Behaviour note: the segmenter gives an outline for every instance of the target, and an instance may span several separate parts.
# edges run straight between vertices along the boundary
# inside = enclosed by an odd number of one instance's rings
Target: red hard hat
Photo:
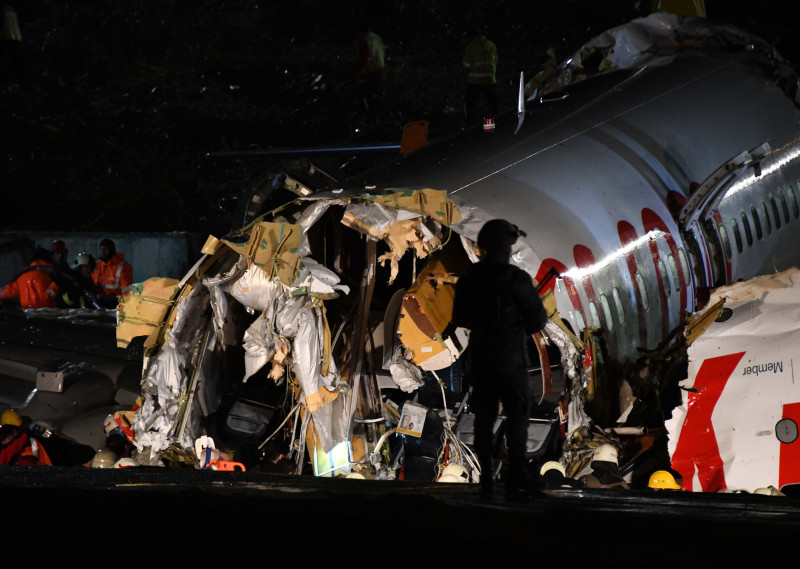
[[[67,251],[66,246],[64,241],[60,240],[54,240],[51,246],[51,252],[63,252]]]

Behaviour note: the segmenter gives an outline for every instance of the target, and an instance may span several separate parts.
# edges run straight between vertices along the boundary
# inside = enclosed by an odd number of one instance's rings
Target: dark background
[[[405,121],[428,120],[430,140],[461,128],[463,82],[459,66],[469,26],[479,21],[499,48],[498,77],[503,108],[513,108],[520,70],[532,74],[549,46],[554,46],[560,59],[598,33],[648,12],[648,2],[568,0],[550,3],[506,0],[478,4],[453,0],[406,0],[362,3],[353,1],[182,0],[174,1],[114,0],[17,0],[11,3],[17,11],[23,38],[23,77],[13,78],[7,61],[2,61],[4,78],[0,86],[0,182],[2,189],[0,230],[107,231],[196,231],[220,234],[229,230],[236,203],[272,167],[276,157],[207,157],[208,153],[278,148],[384,143],[398,144]],[[798,9],[788,2],[706,1],[709,19],[735,24],[773,43],[793,63],[800,60],[796,35]],[[378,116],[365,117],[356,104],[355,68],[357,25],[366,18],[387,43],[388,70],[384,104]]]

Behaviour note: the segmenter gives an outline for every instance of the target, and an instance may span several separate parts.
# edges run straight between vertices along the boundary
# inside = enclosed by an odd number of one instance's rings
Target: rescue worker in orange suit
[[[378,111],[383,95],[385,71],[385,46],[381,37],[372,31],[368,25],[364,24],[359,29],[358,52],[358,70],[357,74],[359,102],[367,112],[374,114]]]
[[[99,246],[99,258],[92,274],[92,279],[97,287],[98,293],[103,301],[104,306],[112,307],[116,306],[118,299],[128,292],[133,281],[133,274],[132,267],[125,259],[123,253],[117,253],[114,242],[110,239],[103,239]]]
[[[523,232],[506,220],[494,219],[484,224],[478,235],[478,246],[481,251],[480,261],[467,268],[456,283],[452,320],[444,334],[451,336],[456,327],[469,328],[468,367],[472,392],[469,405],[475,414],[475,447],[481,470],[481,495],[490,497],[494,491],[493,431],[498,412],[498,404],[502,403],[506,421],[505,435],[509,461],[506,482],[506,491],[509,499],[527,495],[531,479],[527,471],[527,442],[532,393],[528,375],[528,359],[527,342],[531,335],[543,329],[547,322],[547,313],[528,273],[510,263],[512,247]]]
[[[12,409],[7,409],[2,415],[0,430],[0,465],[35,466],[45,465],[49,466],[54,464],[41,442],[28,433],[28,429],[24,422],[17,412]]]
[[[59,288],[53,277],[53,266],[50,261],[51,257],[50,252],[43,248],[38,248],[30,265],[14,277],[12,281],[0,290],[0,299],[19,299],[20,304],[23,309],[36,308],[54,308],[58,305],[56,298],[59,292]]]
[[[472,39],[465,48],[462,64],[466,74],[465,111],[466,126],[470,126],[479,121],[478,112],[478,105],[481,98],[485,101],[486,113],[483,118],[493,120],[499,111],[498,98],[496,88],[496,74],[498,59],[496,45],[477,29],[474,29],[471,34]]]

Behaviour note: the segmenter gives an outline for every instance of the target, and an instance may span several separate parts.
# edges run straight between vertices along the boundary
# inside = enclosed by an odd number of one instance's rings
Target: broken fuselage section
[[[441,337],[450,320],[455,282],[465,267],[477,260],[476,235],[488,217],[474,209],[462,209],[443,192],[429,189],[372,194],[318,193],[286,205],[223,239],[210,238],[196,267],[169,294],[172,307],[154,320],[149,332],[141,327],[127,329],[123,316],[117,336],[148,334],[143,383],[143,403],[132,423],[142,464],[173,463],[203,464],[196,447],[198,440],[208,441],[246,469],[270,468],[267,449],[277,447],[294,462],[294,472],[324,476],[359,475],[367,478],[437,480],[448,465],[458,464],[472,481],[480,477],[472,455],[468,371],[464,366],[468,332],[460,328],[452,337]],[[581,343],[560,321],[550,294],[546,296],[551,322],[531,345],[532,376],[540,415],[532,414],[533,455],[553,451],[566,425],[569,385],[582,386]],[[131,295],[120,310],[128,314],[143,301]]]

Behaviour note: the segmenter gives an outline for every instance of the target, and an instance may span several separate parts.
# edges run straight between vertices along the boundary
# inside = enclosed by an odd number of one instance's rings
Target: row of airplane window
[[[743,253],[745,240],[749,248],[754,242],[753,227],[755,231],[755,239],[761,241],[766,233],[767,237],[773,233],[773,223],[776,231],[781,229],[782,224],[788,224],[793,216],[796,219],[800,218],[800,206],[794,189],[789,185],[785,196],[779,189],[776,197],[772,195],[768,196],[769,207],[766,200],[757,205],[750,205],[750,216],[743,210],[740,215],[741,223],[744,233],[744,241],[736,217],[730,219],[730,227],[734,237],[738,254]],[[727,258],[731,258],[732,252],[730,241],[725,225],[720,225],[719,230]],[[800,188],[800,180],[798,180],[798,188]],[[752,218],[752,229],[750,222]]]
[[[666,266],[660,256],[657,260],[658,270],[667,298],[671,295],[673,289],[677,292],[681,290],[682,284],[678,263],[680,263],[684,277],[689,278],[689,267],[687,258],[683,249],[678,247],[678,262],[672,253],[668,254]],[[599,295],[599,301],[609,333],[614,330],[614,320],[610,303],[606,294]],[[614,287],[611,294],[619,324],[624,326],[625,320],[624,305],[618,288]],[[634,277],[636,281],[644,311],[649,309],[649,299],[644,279],[641,272],[637,271]],[[599,328],[601,324],[599,312],[595,301],[589,300],[589,310],[592,326]],[[583,329],[586,325],[581,311],[576,308],[575,313],[579,329]],[[666,270],[669,265],[669,272]]]

